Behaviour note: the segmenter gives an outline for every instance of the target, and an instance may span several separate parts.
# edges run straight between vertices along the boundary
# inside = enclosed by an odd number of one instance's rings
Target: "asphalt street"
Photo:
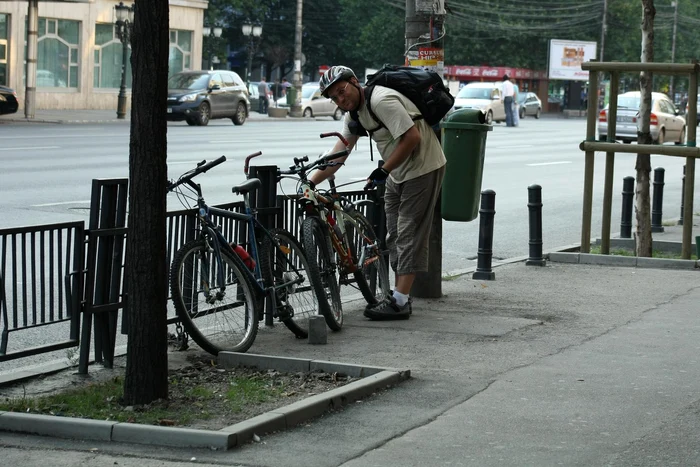
[[[528,228],[527,187],[533,184],[542,185],[544,249],[579,242],[582,206],[583,153],[577,148],[585,133],[585,121],[580,119],[540,119],[526,118],[514,129],[497,123],[488,135],[482,188],[496,191],[496,211],[493,249],[495,258],[508,258],[525,255],[528,251]],[[129,124],[33,125],[0,125],[0,156],[3,166],[0,176],[0,227],[6,227],[85,219],[88,211],[91,179],[96,178],[126,177],[128,173]],[[227,155],[227,164],[199,177],[209,204],[232,201],[231,187],[245,178],[242,172],[244,158],[251,153],[263,150],[263,156],[254,160],[255,164],[288,167],[294,157],[307,155],[313,158],[332,147],[333,141],[320,139],[320,133],[339,130],[341,123],[328,118],[309,121],[264,122],[252,120],[237,128],[226,121],[213,121],[208,127],[190,127],[182,123],[170,123],[168,127],[168,154],[169,176],[174,178],[193,167],[199,161]],[[472,264],[478,249],[478,222],[446,222],[443,228],[443,273],[459,270]],[[680,212],[682,167],[683,159],[653,155],[651,165],[664,167],[666,172],[663,210],[665,219],[677,219]],[[368,141],[363,139],[345,167],[338,174],[338,184],[364,180],[377,162],[370,162]],[[622,182],[624,176],[635,176],[634,155],[618,154],[615,167],[612,230],[617,231],[619,226]],[[601,227],[604,154],[599,154],[596,161],[592,238],[598,237]],[[169,209],[180,209],[181,205],[173,194],[169,196]],[[281,185],[281,192],[296,192],[293,183]],[[361,188],[361,182],[348,188]]]

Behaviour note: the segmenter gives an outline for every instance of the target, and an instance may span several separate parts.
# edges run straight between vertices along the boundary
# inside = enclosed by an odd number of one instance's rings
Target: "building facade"
[[[116,109],[118,89],[121,82],[123,46],[115,31],[115,6],[120,2],[112,0],[91,0],[41,1],[39,5],[38,51],[36,85],[36,109]],[[21,110],[24,106],[26,75],[28,1],[0,1],[0,84],[17,90]],[[170,36],[169,75],[184,70],[199,69],[201,64],[203,15],[208,5],[207,0],[170,0],[169,20]],[[127,61],[127,93],[131,84],[130,49]],[[131,1],[125,0],[124,4],[131,5]]]

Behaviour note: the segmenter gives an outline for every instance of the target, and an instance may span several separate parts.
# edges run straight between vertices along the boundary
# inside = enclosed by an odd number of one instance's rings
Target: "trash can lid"
[[[479,109],[463,108],[454,111],[447,115],[444,121],[452,123],[461,123],[484,124],[486,120],[486,117],[483,111]]]

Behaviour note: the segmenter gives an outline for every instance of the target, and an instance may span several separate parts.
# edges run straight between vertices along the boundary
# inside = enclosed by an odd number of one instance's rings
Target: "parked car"
[[[188,125],[206,126],[211,119],[224,118],[230,118],[235,125],[243,125],[249,115],[250,107],[246,85],[236,72],[223,70],[204,70],[200,71],[187,71],[176,73],[168,79],[167,117],[168,121],[186,121]]]
[[[697,102],[696,119],[696,124],[699,125],[700,125],[700,101]],[[686,102],[685,113],[685,119],[687,120],[688,117],[687,117],[689,110],[688,104]]]
[[[501,101],[501,83],[485,82],[470,83],[462,87],[455,97],[454,110],[466,108],[479,109],[485,113],[486,117],[486,123],[501,122],[505,122],[505,111],[503,103]]]
[[[255,111],[259,111],[259,103],[260,99],[258,85],[259,87],[259,82],[249,82],[248,87],[250,106],[251,110]],[[273,99],[273,95],[270,83],[267,83],[268,91],[268,95],[270,107],[276,105]]]
[[[301,102],[301,106],[304,117],[332,116],[334,120],[340,120],[344,112],[330,99],[322,96],[317,82],[311,83],[306,83],[302,85]],[[289,107],[285,97],[281,97],[276,101],[277,107]]]
[[[18,109],[18,102],[16,92],[12,89],[8,87],[0,86],[0,114],[7,114],[16,113]]]
[[[528,115],[534,116],[537,120],[540,118],[542,110],[542,104],[540,99],[535,93],[531,92],[522,92],[518,94],[517,100],[519,107],[519,116],[521,119]]]
[[[676,145],[685,143],[686,122],[671,100],[663,93],[652,92],[652,105],[650,119],[650,131],[655,144],[662,144],[667,141],[674,141]],[[640,91],[633,91],[618,95],[618,101],[615,139],[628,143],[637,140],[637,134],[641,127],[641,121],[639,111],[641,96]],[[598,123],[599,140],[605,140],[607,136],[608,124],[607,120],[609,105],[599,112]]]

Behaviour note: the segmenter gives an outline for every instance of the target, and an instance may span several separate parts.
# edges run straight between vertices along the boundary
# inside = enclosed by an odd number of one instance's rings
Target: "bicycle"
[[[307,217],[301,222],[302,241],[309,263],[309,273],[311,284],[316,288],[320,311],[331,330],[338,331],[342,328],[343,320],[342,304],[340,298],[340,283],[350,283],[346,276],[352,274],[359,290],[369,304],[374,304],[391,294],[386,256],[370,223],[351,201],[337,193],[336,188],[350,184],[337,185],[326,191],[311,187],[308,176],[311,171],[335,165],[334,159],[349,154],[347,150],[321,157],[307,166],[308,156],[294,159],[294,165],[285,171],[280,170],[278,178],[294,178],[298,180],[302,194],[300,202]],[[325,133],[320,137],[337,136],[347,145],[347,141],[338,133]]]
[[[314,292],[306,280],[309,266],[300,243],[285,229],[266,229],[260,224],[250,206],[249,195],[262,184],[258,178],[251,178],[231,190],[244,197],[245,212],[235,212],[209,206],[205,203],[200,185],[194,182],[193,178],[224,162],[227,158],[223,156],[211,162],[201,161],[195,168],[168,184],[168,192],[185,185],[196,194],[197,214],[199,225],[198,237],[182,246],[175,254],[170,271],[171,294],[177,314],[186,330],[201,348],[215,356],[222,350],[246,352],[255,340],[266,297],[272,309],[273,316],[279,319],[299,338],[308,337],[308,317],[317,312],[318,307]],[[250,255],[237,245],[228,242],[212,219],[213,215],[245,222],[247,227],[247,244],[251,250]],[[261,242],[256,241],[256,229],[264,235]],[[183,192],[178,191],[179,195],[187,197]]]

